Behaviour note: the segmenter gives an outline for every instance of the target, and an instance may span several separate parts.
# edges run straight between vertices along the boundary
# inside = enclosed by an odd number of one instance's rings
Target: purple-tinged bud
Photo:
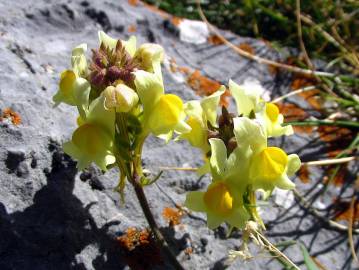
[[[233,151],[237,146],[237,142],[235,137],[232,137],[228,142],[227,149],[228,147],[228,151],[229,153],[233,152]]]
[[[90,75],[90,80],[91,84],[95,85],[96,86],[102,86],[105,82],[106,69],[103,69],[99,71],[93,71]]]
[[[121,73],[121,69],[119,67],[115,66],[112,66],[108,69],[107,74],[107,78],[112,82],[116,81],[116,80],[120,79]]]
[[[217,131],[214,131],[208,130],[207,137],[208,139],[215,138],[219,138],[219,134],[220,135]]]

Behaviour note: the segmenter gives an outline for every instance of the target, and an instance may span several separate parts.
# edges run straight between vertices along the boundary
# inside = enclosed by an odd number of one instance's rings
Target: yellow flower
[[[139,62],[140,62],[141,68],[142,69],[148,72],[155,73],[159,76],[161,76],[161,63],[164,57],[164,52],[163,47],[157,44],[151,43],[147,43],[143,44],[137,49],[136,45],[137,41],[135,36],[131,36],[128,41],[121,41],[126,50],[128,54]],[[99,31],[98,34],[100,42],[104,44],[107,47],[111,49],[115,49],[118,40],[111,37],[102,31]]]
[[[55,102],[55,106],[59,105],[62,102],[72,106],[77,106],[81,116],[84,117],[88,110],[89,102],[89,96],[91,89],[89,82],[85,78],[88,72],[87,63],[85,55],[87,48],[87,44],[81,44],[73,49],[72,54],[71,61],[73,70],[66,70],[62,72],[60,76],[59,89],[53,97],[53,101]]]
[[[163,47],[157,44],[151,43],[144,43],[146,44],[142,44],[136,52],[135,57],[136,58],[140,61],[142,69],[149,72],[156,73],[159,71],[155,71],[156,67],[160,69],[160,63],[162,63],[164,58],[164,51]]]
[[[98,37],[101,44],[102,43],[107,47],[111,49],[115,49],[118,39],[115,39],[111,37],[104,32],[103,31],[99,31],[98,33]],[[129,55],[132,57],[135,55],[137,49],[136,46],[137,41],[135,36],[131,36],[129,40],[127,41],[121,41]]]
[[[271,103],[266,103],[265,106],[265,115],[264,119],[267,135],[269,137],[277,137],[283,135],[292,135],[293,133],[293,129],[290,125],[282,127],[281,124],[283,123],[284,119],[283,115],[279,113],[279,109],[275,104]]]
[[[194,211],[201,212],[206,212],[207,216],[207,224],[210,229],[214,229],[224,222],[228,223],[232,226],[239,228],[243,228],[245,224],[249,217],[249,215],[243,206],[243,203],[235,197],[232,193],[231,187],[227,183],[223,181],[217,181],[208,186],[207,191],[205,192],[196,191],[188,193],[185,202],[185,206]]]
[[[104,101],[105,108],[110,109],[116,109],[117,112],[128,112],[130,111],[137,105],[139,98],[135,91],[129,87],[123,84],[118,84],[116,87],[112,86],[108,86],[104,91],[105,100]]]
[[[72,50],[72,53],[71,62],[73,70],[77,77],[79,77],[86,78],[88,73],[87,61],[86,58],[85,54],[87,50],[87,44],[84,43],[79,45]]]
[[[185,116],[182,100],[177,96],[173,94],[164,94],[164,89],[162,79],[160,75],[151,73],[141,70],[135,72],[135,83],[137,92],[143,106],[143,118],[144,128],[148,130],[157,136],[165,139],[168,141],[172,136],[174,131],[180,134],[188,132],[192,129],[184,120]]]
[[[187,102],[185,105],[185,112],[188,117],[186,122],[191,128],[191,132],[183,134],[178,137],[178,139],[187,139],[192,146],[200,148],[205,155],[209,151],[209,147],[207,135],[208,131],[207,121],[214,127],[217,127],[217,108],[220,100],[220,96],[225,92],[225,87],[221,86],[218,90],[211,95],[204,98],[200,101],[195,100]]]
[[[245,117],[234,118],[234,133],[238,144],[241,151],[251,151],[249,174],[250,182],[255,189],[271,190],[275,187],[283,189],[292,189],[296,186],[289,178],[288,176],[292,176],[299,168],[301,164],[299,157],[294,154],[288,156],[283,150],[277,147],[268,147],[267,142],[266,133],[263,127],[259,121],[250,119]]]
[[[229,89],[231,94],[235,100],[237,109],[238,115],[245,116],[250,116],[251,112],[255,113],[260,110],[263,106],[263,100],[261,99],[261,95],[264,91],[264,90],[259,83],[247,82],[242,85],[237,84],[233,81],[229,79]]]
[[[293,134],[293,130],[291,126],[287,126],[283,127],[280,125],[283,123],[284,119],[283,115],[279,113],[279,109],[275,104],[266,102],[261,98],[261,94],[265,91],[260,84],[247,82],[242,85],[238,85],[231,80],[229,82],[229,87],[230,91],[236,102],[237,109],[238,115],[245,116],[249,116],[252,112],[256,118],[263,122],[263,126],[264,124],[267,137],[277,137],[283,135],[289,135]]]
[[[104,95],[102,95],[90,103],[89,111],[84,118],[79,116],[78,121],[80,125],[73,133],[71,141],[64,143],[63,147],[64,151],[78,161],[77,167],[81,170],[87,167],[91,162],[95,162],[104,172],[108,167],[106,166],[115,162],[115,157],[113,153],[113,144],[115,129],[114,131],[115,112],[106,110],[104,107]]]
[[[218,227],[221,223],[226,222],[235,227],[242,228],[247,220],[249,219],[249,215],[243,204],[243,196],[246,186],[248,171],[245,167],[248,166],[247,158],[242,156],[237,152],[232,152],[228,158],[226,147],[222,140],[218,139],[209,139],[212,154],[209,163],[213,179],[213,183],[208,187],[206,192],[201,192],[197,191],[188,193],[186,199],[185,205],[194,211],[206,212],[208,226],[212,229]],[[237,182],[242,182],[243,188],[238,188]]]

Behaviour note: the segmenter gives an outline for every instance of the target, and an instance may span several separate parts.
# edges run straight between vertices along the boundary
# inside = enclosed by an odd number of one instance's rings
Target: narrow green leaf
[[[317,266],[314,262],[308,251],[304,245],[302,244],[300,244],[300,246],[303,256],[305,264],[308,270],[319,270]]]

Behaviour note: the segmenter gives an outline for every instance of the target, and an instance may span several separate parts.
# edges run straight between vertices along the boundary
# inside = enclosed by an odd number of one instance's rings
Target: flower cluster
[[[168,141],[177,133],[176,140],[185,140],[202,151],[205,162],[199,173],[211,173],[212,181],[205,192],[190,192],[187,196],[185,204],[190,209],[207,213],[209,227],[214,228],[225,222],[242,229],[248,220],[254,220],[264,226],[257,211],[256,200],[256,191],[260,190],[269,195],[274,188],[291,189],[295,187],[289,178],[300,168],[300,161],[297,155],[287,155],[281,148],[268,146],[267,138],[293,134],[292,126],[283,126],[283,117],[275,104],[265,102],[261,97],[262,88],[259,84],[249,83],[239,85],[229,80],[229,90],[236,104],[237,114],[232,114],[223,106],[221,115],[217,115],[221,95],[225,93],[225,86],[220,87],[216,92],[200,101],[196,100],[185,103],[176,95],[165,93],[162,76],[161,65],[164,55],[163,48],[156,44],[143,44],[137,49],[134,36],[127,41],[115,39],[99,31],[99,49],[93,49],[91,59],[86,58],[87,44],[81,44],[73,49],[71,60],[72,68],[61,73],[59,88],[53,99],[56,104],[63,103],[77,107],[79,115],[77,120],[78,126],[72,135],[72,139],[63,145],[64,151],[75,159],[80,170],[84,169],[93,161],[104,171],[115,165],[119,167],[121,174],[118,189],[122,194],[126,178],[134,185],[144,185],[152,183],[157,179],[149,180],[143,175],[141,163],[141,151],[146,138],[150,133]]]
[[[87,44],[81,44],[73,49],[71,59],[72,69],[62,71],[59,85],[59,89],[53,98],[55,104],[64,103],[77,107],[79,115],[77,123],[78,127],[74,132],[71,140],[63,145],[64,151],[78,161],[78,169],[84,169],[93,161],[104,171],[116,162],[120,163],[121,175],[122,179],[131,170],[130,165],[125,162],[134,159],[134,152],[139,152],[143,141],[150,133],[168,140],[172,137],[173,132],[182,133],[189,132],[190,128],[184,121],[185,115],[182,101],[178,96],[171,94],[165,94],[161,71],[161,62],[164,56],[163,48],[156,44],[146,43],[137,48],[135,36],[126,41],[114,39],[101,31],[99,35],[99,49],[93,49],[91,59],[86,58]]]
[[[236,103],[237,115],[230,113],[223,107],[221,116],[217,117],[216,112],[219,95],[223,92],[223,87],[211,96],[206,98],[201,102],[191,101],[185,105],[185,110],[189,116],[187,121],[192,128],[191,132],[180,136],[186,139],[194,146],[200,148],[209,159],[207,165],[212,177],[212,182],[205,192],[195,191],[187,194],[185,205],[194,211],[206,212],[207,216],[207,221],[209,228],[215,228],[225,221],[233,227],[243,228],[248,220],[255,220],[264,227],[263,223],[257,211],[256,198],[256,191],[261,191],[268,196],[276,187],[282,189],[293,189],[296,185],[289,179],[299,168],[301,163],[299,158],[296,154],[288,155],[281,149],[277,147],[268,146],[267,138],[293,134],[292,126],[282,126],[284,116],[279,113],[278,107],[272,103],[265,102],[260,95],[263,89],[256,83],[247,83],[239,85],[229,80],[229,90]]]

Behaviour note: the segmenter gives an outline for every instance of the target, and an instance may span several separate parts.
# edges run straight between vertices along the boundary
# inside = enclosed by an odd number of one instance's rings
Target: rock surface
[[[60,71],[69,67],[71,48],[86,41],[91,49],[97,46],[97,31],[102,29],[115,37],[126,39],[132,34],[136,35],[139,43],[156,42],[165,48],[167,56],[176,60],[177,65],[199,70],[207,77],[225,84],[231,78],[239,83],[248,78],[256,78],[275,96],[289,91],[289,75],[284,74],[272,75],[267,67],[242,58],[223,45],[215,46],[208,43],[197,45],[181,42],[175,27],[166,17],[140,4],[134,6],[123,0],[113,1],[85,1],[48,0],[26,1],[0,0],[0,109],[10,107],[21,115],[22,122],[18,127],[7,121],[0,122],[0,269],[109,269],[128,269],[115,237],[125,232],[128,227],[145,228],[146,223],[131,186],[126,186],[126,203],[122,206],[118,194],[113,191],[118,179],[118,171],[114,169],[104,174],[93,167],[84,173],[76,171],[76,163],[62,152],[61,143],[70,138],[76,123],[74,109],[64,105],[54,108],[51,99],[56,90]],[[201,180],[193,173],[174,171],[166,171],[158,183],[145,189],[157,221],[171,241],[171,245],[185,269],[225,269],[227,252],[240,246],[239,232],[226,239],[227,227],[223,226],[214,231],[207,229],[204,215],[197,214],[193,217],[183,217],[182,224],[169,229],[161,214],[164,207],[183,203],[186,191],[205,188],[209,181],[206,177]],[[268,229],[267,234],[274,243],[292,239],[304,242],[312,254],[328,269],[352,269],[346,234],[327,229],[315,218],[296,206],[287,210],[271,201],[270,206],[262,210]],[[167,145],[157,138],[148,138],[144,152],[144,166],[154,173],[159,171],[159,166],[198,166],[202,163],[200,153],[184,142],[172,142]],[[307,145],[311,136],[293,136],[284,142],[280,141],[288,152],[297,152],[307,161],[320,156],[321,143]],[[197,99],[198,95],[186,84],[183,75],[171,73],[168,64],[163,70],[167,91],[181,96],[184,100]],[[248,262],[235,261],[228,269],[281,269],[281,264],[264,254]],[[262,41],[238,37],[228,32],[223,33],[234,43],[246,42],[255,49],[256,54],[276,60],[284,56],[271,49]],[[297,263],[303,263],[303,257],[297,244],[286,248],[285,253]],[[194,252],[188,256],[185,251],[189,245]],[[297,181],[299,188],[308,188]],[[166,263],[162,269],[171,269]],[[316,174],[319,180],[320,174],[319,170]],[[300,105],[305,103],[296,99]]]

